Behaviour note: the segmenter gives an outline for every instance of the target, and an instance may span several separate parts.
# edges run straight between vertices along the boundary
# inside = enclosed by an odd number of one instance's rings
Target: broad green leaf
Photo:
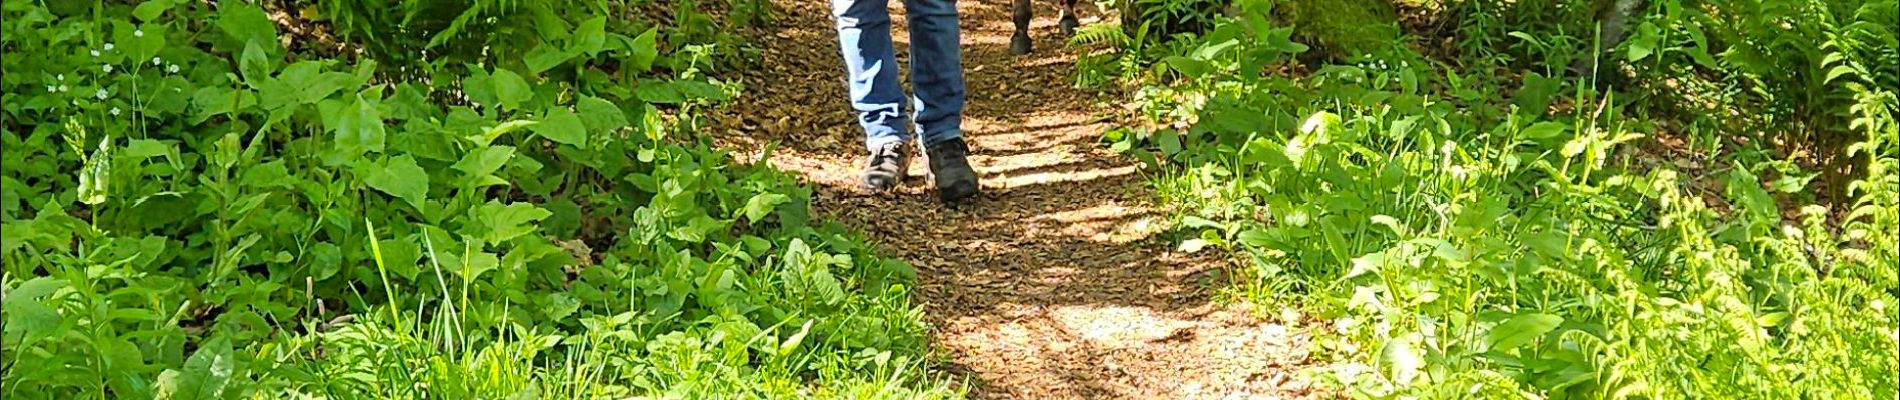
[[[333,108],[326,111],[326,128],[335,133],[336,147],[350,154],[361,154],[365,152],[381,152],[384,148],[386,132],[381,115],[376,106],[359,95],[349,104],[343,105],[341,101],[328,100],[319,105]]]
[[[1561,233],[1552,231],[1545,231],[1521,237],[1521,239],[1526,246],[1537,253],[1552,259],[1565,259],[1569,240],[1567,236]]]
[[[581,147],[586,145],[588,135],[584,124],[576,114],[564,108],[557,107],[547,111],[546,116],[541,122],[530,127],[535,133],[548,139],[559,143]]]
[[[386,163],[365,175],[364,183],[368,186],[403,200],[420,210],[426,195],[429,183],[427,172],[417,165],[411,156],[405,154],[389,158]]]
[[[1516,314],[1507,320],[1493,327],[1486,335],[1486,340],[1492,351],[1501,351],[1510,350],[1527,344],[1557,327],[1564,319],[1554,315],[1530,312]]]
[[[479,207],[470,209],[470,218],[476,226],[475,232],[468,232],[492,245],[502,243],[532,232],[536,229],[532,224],[551,215],[549,211],[536,207],[532,204],[519,202],[504,205],[493,199]]]
[[[5,294],[6,301],[0,304],[0,310],[4,310],[5,334],[11,340],[22,338],[37,338],[52,335],[61,323],[61,318],[57,311],[46,304],[43,298],[66,285],[64,280],[48,277],[39,277],[27,281]]]
[[[1209,242],[1205,240],[1196,238],[1198,239],[1191,239],[1184,241],[1179,245],[1178,250],[1187,253],[1196,253],[1208,246]]]
[[[1237,238],[1239,243],[1252,247],[1264,247],[1273,243],[1273,236],[1267,231],[1259,229],[1248,229],[1240,232]]]
[[[1634,62],[1642,60],[1655,53],[1661,39],[1660,28],[1649,22],[1644,22],[1635,33],[1626,41],[1628,61]]]
[[[543,229],[558,238],[573,238],[581,225],[583,211],[577,203],[565,197],[560,197],[544,203],[544,207],[551,213],[550,217],[542,221],[541,225]]]
[[[264,163],[252,165],[245,167],[239,182],[243,186],[259,188],[276,188],[291,189],[299,179],[291,176],[283,160],[279,159]]]
[[[465,97],[470,101],[478,105],[494,108],[499,107],[494,80],[492,76],[482,68],[471,66],[467,69],[467,74],[462,80],[462,90]]]
[[[240,48],[248,43],[256,43],[271,50],[277,49],[278,43],[276,25],[264,11],[249,2],[229,2],[229,4],[220,3],[218,8],[219,14],[216,24],[236,48]]]
[[[156,19],[164,13],[172,8],[177,4],[177,0],[149,0],[142,3],[134,9],[133,15],[142,21],[151,21]]]
[[[538,74],[553,68],[573,58],[577,53],[570,50],[561,49],[549,44],[542,44],[530,51],[524,58],[524,64],[529,68],[528,73]]]
[[[124,150],[120,152],[121,161],[134,162],[141,161],[149,158],[169,155],[172,151],[173,146],[171,143],[152,139],[132,139],[127,144]]]
[[[674,226],[672,230],[668,232],[668,236],[684,242],[697,243],[706,241],[711,234],[728,227],[728,223],[702,214],[689,219],[686,224]]]
[[[1152,139],[1159,147],[1163,155],[1170,156],[1180,153],[1183,149],[1182,139],[1179,133],[1171,129],[1162,129],[1154,132]]]
[[[652,64],[658,56],[658,48],[656,40],[657,28],[651,28],[633,39],[630,44],[630,52],[628,60],[629,66],[635,73],[643,73],[651,69]]]
[[[490,77],[494,95],[496,96],[501,108],[508,109],[519,109],[522,104],[532,99],[534,94],[528,82],[515,72],[502,68],[497,68]]]
[[[1520,131],[1518,135],[1520,139],[1539,140],[1545,140],[1559,137],[1566,133],[1569,129],[1569,125],[1561,123],[1545,121],[1534,124]]]
[[[604,16],[598,16],[578,24],[574,31],[573,41],[567,52],[572,53],[584,53],[590,57],[594,56],[604,49],[607,37],[605,26],[608,19]]]
[[[625,113],[610,101],[590,96],[582,95],[576,104],[576,110],[589,132],[608,133],[626,126],[628,122]]]
[[[684,102],[686,100],[685,96],[680,93],[676,87],[665,82],[651,81],[643,81],[637,86],[636,91],[640,99],[646,102],[656,104],[675,104]]]
[[[799,332],[790,336],[780,344],[775,355],[782,357],[789,355],[799,347],[803,340],[810,332],[815,320],[806,320]]]
[[[141,63],[142,68],[161,68],[147,62],[159,54],[165,48],[169,30],[169,26],[163,23],[146,23],[140,25],[128,43],[132,47],[131,52],[135,61]]]
[[[266,53],[263,47],[255,42],[247,42],[243,47],[243,53],[237,56],[237,74],[243,77],[243,82],[248,83],[252,87],[256,87],[269,78],[272,67],[270,60],[270,53]]]
[[[1188,77],[1197,79],[1205,76],[1214,69],[1210,64],[1204,61],[1180,56],[1170,56],[1163,59],[1166,64],[1173,69]]]
[[[471,178],[478,178],[485,177],[499,170],[514,156],[516,148],[510,146],[497,145],[484,147],[478,150],[469,152],[458,162],[451,167],[461,171]]]
[[[226,385],[235,368],[235,360],[228,342],[224,340],[214,340],[199,348],[187,361],[182,370],[165,370],[158,378],[155,397],[159,399],[200,400],[220,399]]]
[[[315,74],[306,79],[291,83],[299,88],[299,100],[305,104],[314,103],[329,97],[333,94],[353,85],[353,76],[347,73],[339,72],[324,72],[319,74]],[[380,117],[380,108],[377,113]]]
[[[708,82],[693,80],[679,80],[668,83],[675,87],[678,92],[689,99],[721,101],[727,99],[727,94],[718,86]]]
[[[791,199],[784,194],[774,193],[761,193],[750,198],[742,210],[743,214],[747,220],[756,223],[765,217],[779,205],[787,202]]]
[[[486,145],[506,134],[520,129],[538,124],[538,121],[524,120],[513,120],[490,127],[484,128],[483,133],[478,136],[472,137],[469,139],[479,145]]]

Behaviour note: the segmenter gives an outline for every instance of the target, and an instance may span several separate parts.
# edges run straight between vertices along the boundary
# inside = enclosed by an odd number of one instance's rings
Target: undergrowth
[[[1691,125],[1662,120],[1659,98],[1694,94],[1645,91],[1638,96],[1565,71],[1577,53],[1595,44],[1561,31],[1503,31],[1491,19],[1472,18],[1463,60],[1432,60],[1402,47],[1319,65],[1297,66],[1294,28],[1274,24],[1272,0],[1236,0],[1233,11],[1209,30],[1139,41],[1117,35],[1116,50],[1096,57],[1133,63],[1081,62],[1077,77],[1126,77],[1141,123],[1108,133],[1103,140],[1151,166],[1155,191],[1178,215],[1183,251],[1226,251],[1239,265],[1231,293],[1270,314],[1290,316],[1319,333],[1313,356],[1327,364],[1313,376],[1356,398],[1890,398],[1900,389],[1896,336],[1900,336],[1895,167],[1900,157],[1893,71],[1867,55],[1894,54],[1894,3],[1886,0],[1804,19],[1771,19],[1799,27],[1791,31],[1745,30],[1729,36],[1698,30],[1712,23],[1750,25],[1758,8],[1814,10],[1801,2],[1708,2],[1695,19],[1669,19],[1682,6],[1657,1],[1627,42],[1608,44],[1612,58],[1591,63],[1624,72],[1639,85],[1680,63],[1695,63],[1696,77],[1731,90],[1726,98],[1687,98],[1789,124],[1734,123],[1779,129],[1739,138],[1727,113],[1707,114]],[[1833,150],[1858,160],[1848,202],[1813,196],[1814,175],[1780,158],[1780,143],[1821,134],[1850,136],[1855,144]],[[1695,147],[1715,165],[1689,166],[1646,151],[1667,126],[1722,143]],[[1755,63],[1788,59],[1823,76],[1764,73]],[[1467,1],[1453,6],[1507,7],[1510,2]],[[1474,61],[1504,55],[1524,62],[1509,64]]]
[[[713,76],[723,66],[746,62],[736,43],[693,1],[674,2],[674,25],[607,10],[608,2],[431,1],[204,2],[180,0],[65,2],[7,0],[0,4],[5,55],[0,202],[4,340],[0,349],[0,394],[7,398],[778,398],[953,398],[961,395],[924,370],[923,321],[907,292],[914,273],[906,264],[882,257],[840,226],[810,217],[811,192],[780,171],[736,162],[695,135],[701,114],[743,89]],[[335,58],[285,49],[281,23],[316,23],[366,51],[353,58]],[[748,20],[763,20],[758,2],[740,0]]]

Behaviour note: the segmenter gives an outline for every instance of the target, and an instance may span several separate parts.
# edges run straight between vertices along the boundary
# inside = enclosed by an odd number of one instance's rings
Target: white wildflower
[[[142,29],[135,29],[134,33],[133,31],[133,36],[138,37],[142,37],[143,33]]]
[[[110,114],[114,116],[119,116],[121,113],[121,109],[117,107],[115,107],[110,110]]]
[[[95,94],[96,98],[103,100],[107,98],[109,94],[106,89],[98,89]]]
[[[64,80],[64,76],[63,74],[59,74],[57,75],[56,76],[56,80],[62,81]]]
[[[61,85],[57,88],[59,92],[68,92],[70,88],[66,85]]]
[[[101,54],[99,50],[91,50],[90,53],[91,56],[96,57],[100,56],[100,54]]]
[[[102,70],[107,73],[109,73],[113,71],[113,66],[109,64],[106,64],[102,65]]]
[[[111,51],[115,48],[115,44],[113,43],[106,43],[103,49],[106,51]]]
[[[53,85],[48,85],[47,84],[46,89],[48,93],[53,93],[57,91],[56,89],[58,89]]]
[[[157,66],[162,65],[162,61],[159,57],[155,57],[151,59],[153,66]]]
[[[172,64],[167,67],[167,71],[171,73],[176,73],[180,70],[179,66],[175,64]]]

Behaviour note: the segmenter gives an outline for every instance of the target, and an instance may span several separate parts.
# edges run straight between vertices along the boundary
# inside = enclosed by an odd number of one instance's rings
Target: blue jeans
[[[910,76],[915,96],[911,99],[915,116],[908,121],[903,107],[904,93],[899,82],[887,0],[830,0],[846,68],[851,102],[860,124],[865,131],[867,147],[873,149],[885,144],[910,140],[912,123],[926,146],[961,137],[960,125],[965,99],[964,77],[960,62],[960,38],[955,0],[904,0],[911,39]]]

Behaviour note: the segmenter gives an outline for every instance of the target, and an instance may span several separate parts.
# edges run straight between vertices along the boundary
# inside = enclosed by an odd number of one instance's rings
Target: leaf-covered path
[[[934,345],[943,352],[940,367],[969,379],[973,398],[1285,398],[1311,395],[1299,372],[1306,355],[1304,334],[1211,302],[1208,288],[1225,282],[1213,274],[1220,260],[1178,253],[1156,235],[1165,218],[1154,210],[1132,160],[1112,154],[1096,143],[1115,99],[1071,88],[1069,76],[1074,58],[1057,36],[1052,2],[1040,2],[1035,30],[1037,54],[1019,57],[1008,55],[1009,13],[1007,1],[961,1],[964,55],[969,99],[964,126],[985,191],[981,199],[954,209],[942,206],[926,188],[921,158],[913,165],[911,183],[898,193],[869,194],[854,188],[863,155],[861,134],[850,116],[835,39],[824,1],[778,0],[775,27],[755,32],[751,42],[762,48],[762,68],[747,73],[748,94],[717,118],[720,143],[753,160],[767,142],[780,142],[769,163],[800,175],[818,187],[816,211],[859,230],[890,254],[916,265],[920,281],[917,296],[934,328]],[[892,1],[900,61],[907,53],[900,1]]]

